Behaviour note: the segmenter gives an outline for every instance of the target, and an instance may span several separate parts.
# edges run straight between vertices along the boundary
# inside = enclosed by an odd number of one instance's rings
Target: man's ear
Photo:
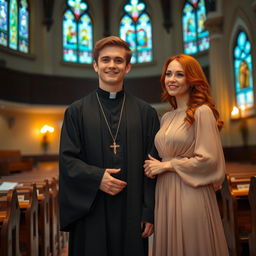
[[[127,66],[126,64],[126,73],[130,72],[131,68],[131,64],[130,62]]]
[[[93,65],[95,72],[98,72],[98,66],[95,60],[93,63]]]

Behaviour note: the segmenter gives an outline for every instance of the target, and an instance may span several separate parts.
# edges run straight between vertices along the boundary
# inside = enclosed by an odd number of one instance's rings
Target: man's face
[[[126,65],[126,50],[120,47],[112,46],[107,46],[100,51],[98,59],[98,64],[94,61],[93,65],[94,69],[98,74],[99,78],[99,82],[100,88],[113,91],[122,89],[124,77],[126,73],[130,71],[131,66],[130,64]]]

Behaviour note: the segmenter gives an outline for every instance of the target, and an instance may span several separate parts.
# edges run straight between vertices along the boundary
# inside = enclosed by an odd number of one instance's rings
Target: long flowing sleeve
[[[144,177],[144,195],[143,204],[142,221],[152,223],[154,222],[154,218],[155,192],[155,185],[156,181],[155,179],[151,179],[145,176]],[[147,140],[146,155],[149,154],[156,158],[159,158],[157,152],[157,151],[154,145],[154,139],[156,134],[159,129],[159,119],[155,110],[148,114],[147,129]]]
[[[195,121],[193,125],[195,125],[195,142],[194,153],[192,157],[178,157],[174,158],[170,161],[172,167],[175,171],[182,179],[186,183],[194,187],[206,185],[211,184],[222,184],[224,178],[225,172],[225,162],[221,143],[219,131],[216,124],[216,121],[211,109],[207,105],[202,105],[196,110],[195,115]]]
[[[60,199],[60,222],[61,230],[68,232],[73,222],[87,214],[90,210],[97,194],[102,177],[104,173],[104,169],[88,164],[84,161],[82,150],[83,146],[82,139],[82,129],[79,114],[80,109],[71,107],[66,110],[61,135],[59,160],[60,170],[59,180],[60,190],[59,201]]]

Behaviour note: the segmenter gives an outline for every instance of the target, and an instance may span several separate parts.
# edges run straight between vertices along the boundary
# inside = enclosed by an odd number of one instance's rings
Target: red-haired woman
[[[219,114],[214,105],[209,93],[209,85],[199,63],[191,56],[181,54],[168,59],[164,66],[161,78],[162,98],[170,103],[172,109],[162,117],[160,129],[155,138],[155,144],[162,162],[155,159],[149,155],[149,160],[146,160],[144,166],[146,175],[151,178],[157,177],[155,213],[155,225],[154,256],[168,256],[172,255],[179,256],[185,255],[192,256],[227,256],[228,252],[222,224],[216,199],[214,187],[222,185],[225,174],[225,165],[219,131],[224,123],[219,120]]]

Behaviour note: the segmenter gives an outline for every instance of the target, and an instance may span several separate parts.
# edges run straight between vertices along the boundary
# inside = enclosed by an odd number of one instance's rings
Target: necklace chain
[[[116,148],[121,146],[116,144],[116,139],[118,134],[121,121],[124,107],[125,102],[126,98],[126,96],[124,93],[124,98],[122,103],[119,119],[117,129],[115,135],[115,137],[112,132],[112,131],[108,122],[102,105],[97,92],[96,93],[97,99],[102,113],[106,124],[108,128],[110,134],[113,140],[113,145],[109,146],[114,149],[113,150],[114,154],[116,154],[117,153]]]

